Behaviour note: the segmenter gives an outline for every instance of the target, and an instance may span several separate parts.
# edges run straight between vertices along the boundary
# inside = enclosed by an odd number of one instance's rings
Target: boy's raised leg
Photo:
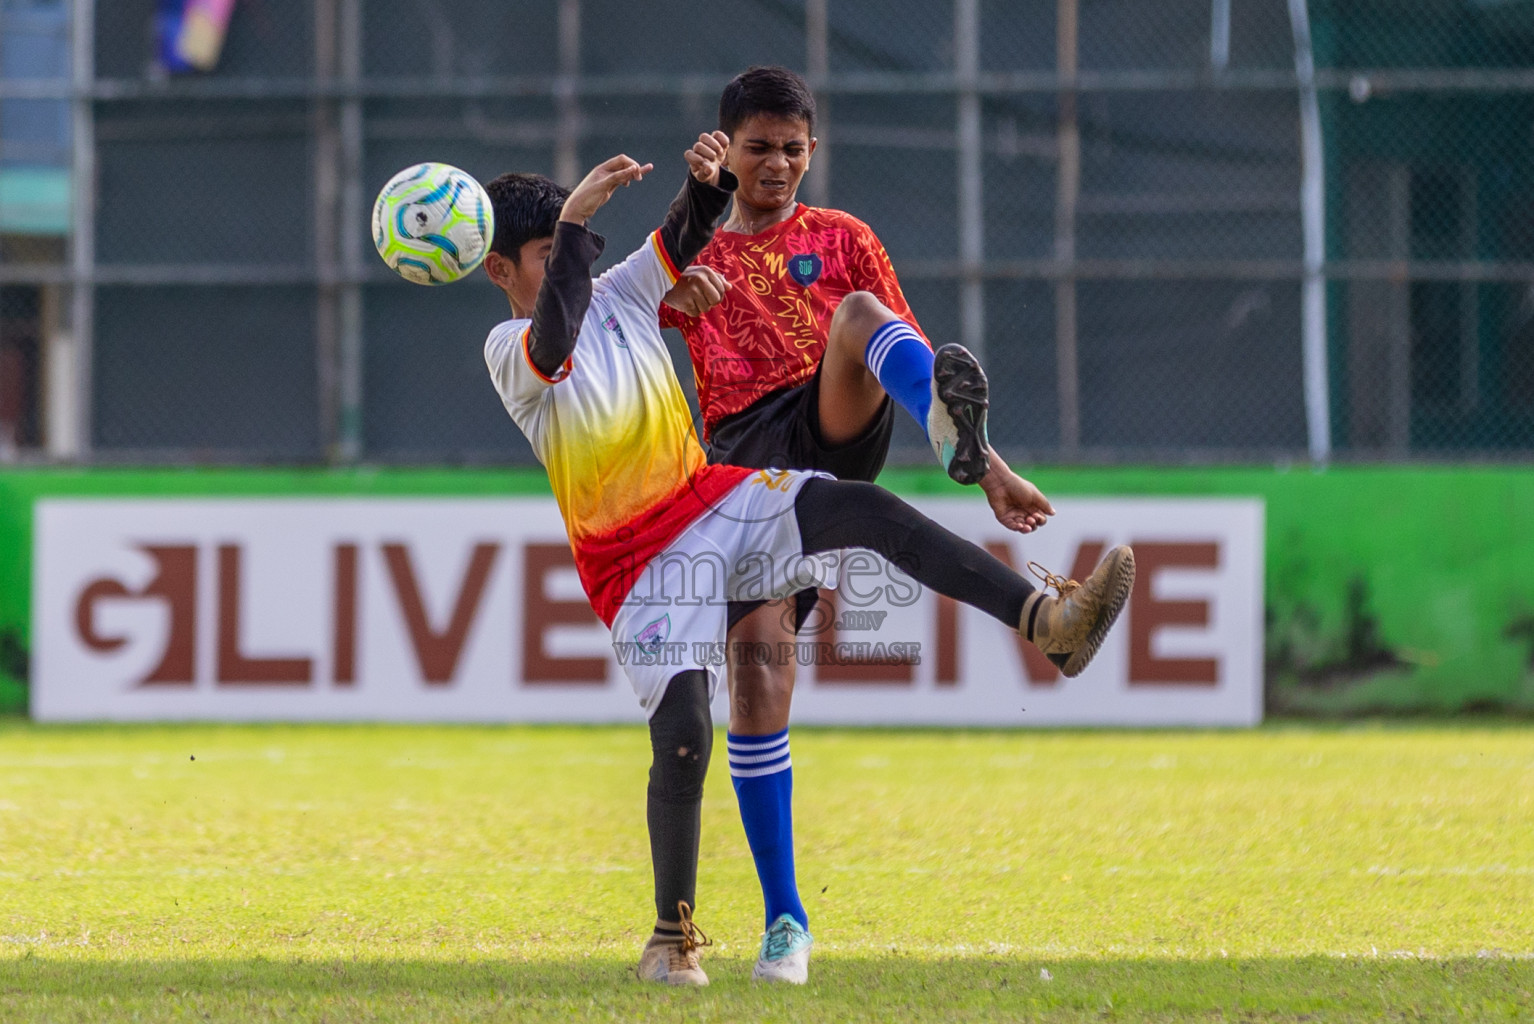
[[[887,394],[922,426],[939,461],[952,478],[963,484],[978,484],[990,470],[987,432],[988,382],[976,358],[960,345],[943,345],[934,352],[919,333],[870,292],[852,292],[841,301],[832,318],[821,372],[819,413],[822,435],[829,446],[849,442],[865,433]]]

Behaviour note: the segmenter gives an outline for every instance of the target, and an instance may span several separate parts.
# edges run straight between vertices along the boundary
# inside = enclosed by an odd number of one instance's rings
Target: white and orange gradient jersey
[[[567,529],[579,575],[594,610],[608,626],[644,567],[678,535],[754,470],[708,465],[657,321],[662,298],[678,277],[657,230],[634,253],[593,281],[592,296],[571,356],[554,377],[545,377],[533,364],[528,354],[531,320],[515,318],[496,325],[484,345],[487,367],[505,406],[546,468]]]

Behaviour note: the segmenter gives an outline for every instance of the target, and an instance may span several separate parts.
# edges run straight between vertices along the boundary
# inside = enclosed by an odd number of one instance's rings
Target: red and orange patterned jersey
[[[920,333],[882,244],[866,224],[845,212],[799,205],[791,218],[753,236],[719,230],[695,262],[716,268],[732,285],[722,302],[698,318],[689,317],[662,305],[660,326],[680,328],[688,344],[707,438],[719,420],[742,410],[769,393],[802,384],[812,376],[823,355],[832,314],[842,299],[853,290],[870,291]]]

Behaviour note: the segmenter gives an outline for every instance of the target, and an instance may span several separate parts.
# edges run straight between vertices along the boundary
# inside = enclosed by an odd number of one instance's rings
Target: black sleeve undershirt
[[[556,225],[551,248],[545,262],[545,275],[535,300],[528,351],[533,366],[548,379],[555,376],[574,350],[577,335],[591,300],[592,290],[590,268],[602,253],[605,243],[603,238],[582,225],[559,220]]]
[[[720,168],[718,186],[705,184],[689,174],[683,187],[673,201],[659,230],[662,244],[677,270],[681,271],[693,262],[712,238],[715,222],[727,207],[739,182],[730,171]]]
[[[591,267],[604,251],[605,239],[582,225],[561,221],[556,223],[552,246],[545,263],[545,277],[535,300],[528,350],[532,365],[547,378],[555,377],[572,353],[592,296]],[[659,232],[666,253],[678,271],[691,264],[713,236],[713,224],[724,211],[738,182],[734,175],[721,168],[718,187],[702,183],[689,173],[684,185],[672,203]]]

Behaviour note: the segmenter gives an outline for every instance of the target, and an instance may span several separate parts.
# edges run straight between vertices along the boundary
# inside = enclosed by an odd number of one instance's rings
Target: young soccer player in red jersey
[[[508,411],[546,468],[565,523],[581,580],[593,608],[612,631],[614,647],[648,716],[653,751],[647,807],[655,881],[656,925],[638,963],[642,979],[681,985],[707,984],[697,951],[706,942],[693,924],[702,788],[713,742],[709,703],[720,670],[710,651],[724,636],[730,603],[753,599],[771,600],[828,582],[835,569],[820,557],[847,548],[865,548],[899,563],[924,585],[982,610],[1018,631],[1074,676],[1096,653],[1132,588],[1135,567],[1129,548],[1115,548],[1083,585],[1059,581],[1056,597],[1037,590],[985,551],[953,535],[877,486],[801,471],[761,471],[705,461],[657,322],[662,296],[708,240],[736,179],[721,166],[728,138],[704,134],[686,155],[692,171],[660,228],[626,259],[593,281],[589,273],[605,242],[584,225],[617,189],[651,169],[622,155],[597,166],[571,193],[537,175],[502,175],[487,186],[496,213],[495,243],[485,262],[487,274],[508,298],[514,317],[492,328],[485,345],[486,365]],[[730,758],[740,777],[771,777],[788,755],[760,740]],[[801,929],[786,956],[774,961],[779,980],[804,981],[810,937]],[[693,567],[713,567],[701,586]]]
[[[870,227],[849,214],[800,204],[795,195],[815,151],[815,99],[801,77],[783,68],[758,68],[737,75],[721,96],[718,127],[732,139],[725,163],[740,181],[728,220],[667,298],[661,325],[679,327],[688,341],[711,463],[825,471],[843,480],[874,480],[885,462],[897,403],[923,427],[943,467],[960,483],[980,484],[999,522],[1022,533],[1043,526],[1054,510],[1037,488],[1011,471],[986,441],[987,381],[975,358],[959,345],[931,349],[902,293],[888,255]],[[742,816],[763,888],[767,924],[757,970],[760,977],[801,979],[809,926],[794,878],[788,726],[795,671],[792,658],[766,665],[731,656],[729,745],[744,758],[768,741],[783,754],[777,774],[748,774],[749,761],[732,770]],[[729,642],[780,651],[808,617],[816,595],[806,590],[789,605],[740,602],[730,609]]]

